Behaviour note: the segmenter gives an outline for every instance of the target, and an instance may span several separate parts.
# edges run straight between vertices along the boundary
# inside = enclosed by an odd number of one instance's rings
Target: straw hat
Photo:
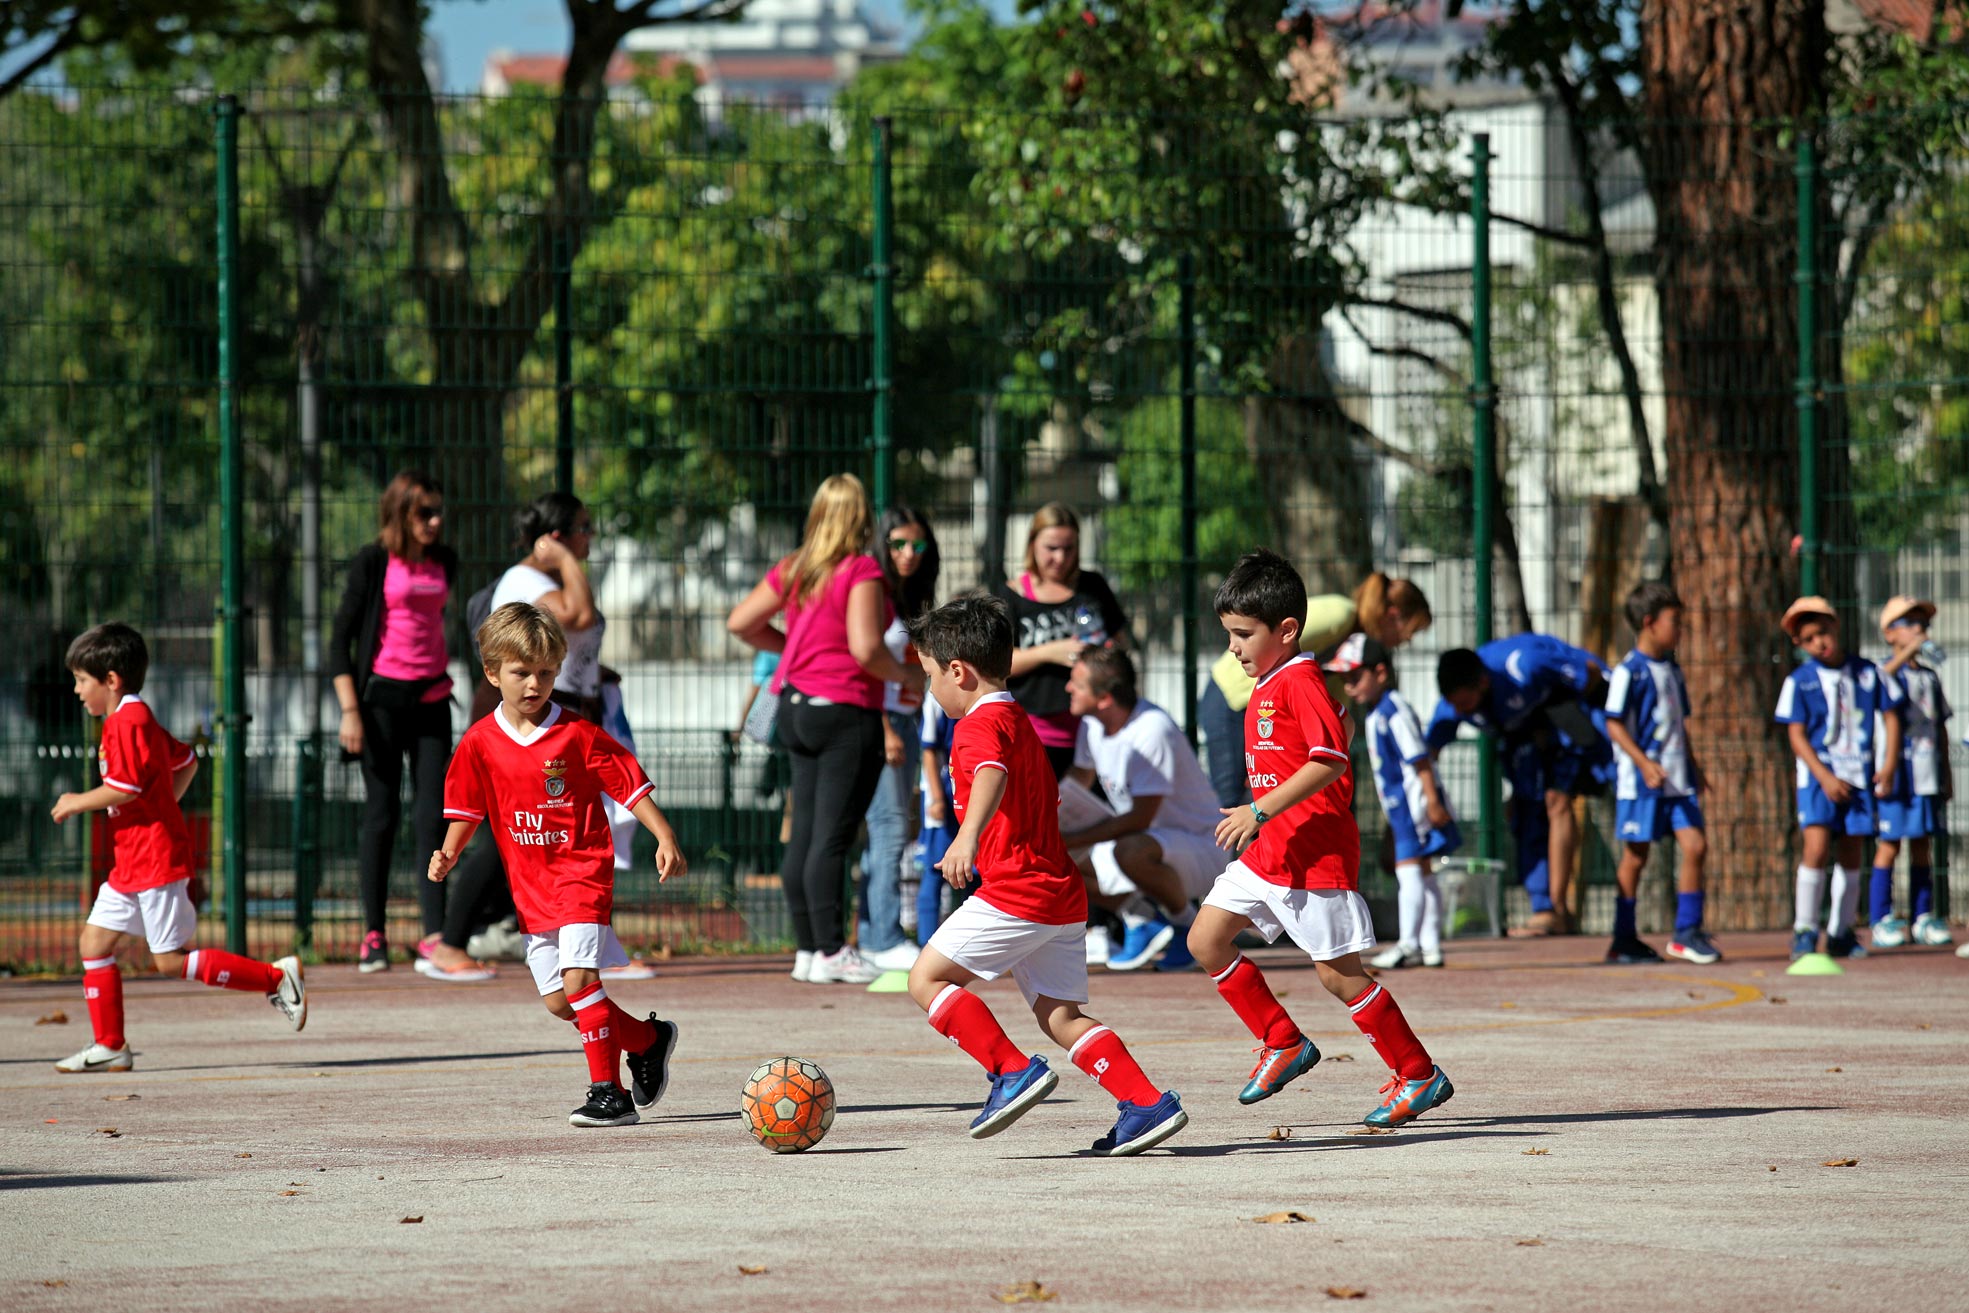
[[[1822,618],[1831,620],[1836,627],[1838,623],[1837,612],[1830,602],[1818,595],[1809,595],[1797,599],[1787,608],[1780,622],[1785,633],[1795,644],[1798,640],[1798,628],[1807,618]]]
[[[1911,619],[1926,625],[1937,611],[1935,603],[1900,594],[1889,600],[1882,609],[1879,620],[1879,627],[1883,635],[1896,620]]]

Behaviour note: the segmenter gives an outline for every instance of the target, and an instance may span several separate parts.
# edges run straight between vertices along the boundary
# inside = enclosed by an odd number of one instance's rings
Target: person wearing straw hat
[[[1927,636],[1936,608],[1933,602],[1898,595],[1885,603],[1878,626],[1893,655],[1881,667],[1882,678],[1897,681],[1905,700],[1901,711],[1902,749],[1892,791],[1878,802],[1878,841],[1874,855],[1870,892],[1871,946],[1877,950],[1908,945],[1945,946],[1953,941],[1945,920],[1933,912],[1933,837],[1940,832],[1940,810],[1953,793],[1945,735],[1951,713],[1938,672],[1920,658],[1939,659],[1939,651]],[[1892,871],[1903,841],[1909,848],[1909,909],[1913,924],[1895,914],[1892,898]]]
[[[1773,719],[1786,727],[1796,766],[1798,817],[1804,843],[1796,879],[1793,960],[1818,951],[1820,906],[1826,892],[1827,860],[1832,858],[1830,916],[1824,950],[1831,958],[1866,956],[1855,935],[1864,840],[1877,832],[1876,800],[1890,795],[1901,754],[1900,685],[1868,660],[1843,648],[1837,614],[1824,597],[1805,596],[1792,603],[1781,618],[1781,628],[1807,658],[1784,681]]]

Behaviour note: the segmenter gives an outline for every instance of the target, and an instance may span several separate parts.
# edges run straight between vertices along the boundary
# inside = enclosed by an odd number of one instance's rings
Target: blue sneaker
[[[1187,947],[1186,937],[1179,937],[1169,947],[1162,956],[1156,967],[1159,972],[1172,972],[1192,970],[1196,968],[1196,959]]]
[[[1382,1088],[1383,1102],[1363,1118],[1363,1123],[1371,1127],[1393,1127],[1412,1120],[1423,1112],[1447,1102],[1455,1091],[1443,1070],[1437,1065],[1428,1079],[1406,1080],[1394,1074]]]
[[[1028,1067],[1016,1072],[991,1077],[991,1089],[983,1109],[971,1125],[969,1133],[973,1139],[987,1138],[1005,1129],[1054,1090],[1059,1078],[1050,1069],[1043,1058],[1033,1056]]]
[[[1860,959],[1867,957],[1867,950],[1859,944],[1856,930],[1849,929],[1837,934],[1828,933],[1826,943],[1826,952],[1828,956],[1837,959],[1843,958]]]
[[[1159,916],[1153,920],[1128,928],[1120,948],[1108,957],[1106,965],[1110,971],[1131,971],[1152,964],[1176,936],[1175,927]]]
[[[1792,962],[1816,952],[1818,947],[1818,932],[1813,929],[1795,929],[1790,955]]]
[[[1188,1118],[1175,1091],[1166,1091],[1154,1104],[1137,1104],[1124,1101],[1118,1102],[1119,1118],[1109,1133],[1096,1141],[1092,1147],[1094,1153],[1104,1156],[1128,1156],[1140,1153],[1165,1141],[1187,1125]]]
[[[1266,1047],[1259,1048],[1260,1057],[1246,1085],[1238,1096],[1239,1102],[1247,1105],[1261,1101],[1274,1095],[1292,1080],[1312,1069],[1320,1061],[1320,1054],[1310,1038],[1303,1038],[1297,1046],[1282,1049]]]

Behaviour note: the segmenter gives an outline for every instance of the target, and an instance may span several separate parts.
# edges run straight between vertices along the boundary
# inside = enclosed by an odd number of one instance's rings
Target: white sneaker
[[[831,983],[864,984],[872,983],[882,972],[867,962],[853,945],[845,945],[833,955],[815,953],[808,978],[809,983]]]
[[[1952,934],[1944,920],[1930,911],[1922,914],[1916,918],[1912,926],[1912,937],[1914,942],[1926,946],[1946,946],[1953,942]]]
[[[122,1049],[111,1049],[99,1043],[92,1042],[89,1046],[71,1057],[53,1064],[56,1070],[65,1074],[112,1072],[130,1072],[133,1064],[132,1052],[127,1046]]]
[[[1890,915],[1872,924],[1870,935],[1870,947],[1877,949],[1899,948],[1905,946],[1909,941],[1909,924],[1900,918]]]
[[[282,973],[282,981],[275,991],[267,995],[269,1002],[284,1014],[296,1032],[305,1028],[308,1012],[302,965],[297,956],[288,956],[276,960],[272,965]]]
[[[1969,959],[1969,941],[1967,941],[1957,948],[1955,955],[1959,958]]]
[[[890,948],[874,953],[863,955],[866,962],[882,971],[907,971],[913,968],[920,951],[916,945],[907,941],[901,941]]]
[[[806,983],[811,981],[811,968],[817,954],[810,950],[796,950],[794,962],[790,975],[793,980]]]
[[[1421,957],[1422,965],[1426,968],[1441,968],[1444,964],[1444,958],[1440,950],[1432,952],[1424,950]]]
[[[1394,970],[1410,965],[1416,960],[1415,955],[1402,944],[1398,943],[1390,946],[1370,959],[1368,965],[1380,970]]]
[[[1086,963],[1091,966],[1106,966],[1112,954],[1108,931],[1103,925],[1088,928],[1086,935]]]

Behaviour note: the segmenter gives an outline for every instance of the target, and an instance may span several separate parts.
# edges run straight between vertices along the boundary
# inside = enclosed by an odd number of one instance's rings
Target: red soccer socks
[[[1255,1037],[1268,1047],[1279,1049],[1293,1048],[1302,1041],[1303,1035],[1273,994],[1259,969],[1240,953],[1230,967],[1213,977],[1219,992]]]
[[[1096,1025],[1072,1046],[1068,1057],[1081,1070],[1094,1079],[1116,1100],[1143,1105],[1155,1104],[1162,1096],[1160,1092],[1147,1078],[1118,1035],[1104,1025]]]
[[[931,1027],[962,1049],[994,1076],[1024,1070],[1030,1060],[1013,1045],[985,1003],[959,985],[947,985],[932,1003],[926,1017]]]
[[[618,1043],[613,1027],[613,1009],[599,980],[568,1000],[575,1012],[574,1025],[580,1038],[589,1067],[591,1083],[618,1083]]]
[[[1392,996],[1377,982],[1348,1005],[1353,1021],[1391,1070],[1405,1080],[1425,1080],[1434,1073],[1434,1065],[1428,1053],[1409,1025]]]
[[[195,979],[209,986],[263,994],[274,993],[280,986],[283,978],[280,970],[270,964],[217,949],[192,950],[186,957],[184,979]]]
[[[110,1049],[121,1050],[127,1046],[124,1030],[124,1013],[121,976],[114,957],[84,960],[84,991],[96,1043]]]

